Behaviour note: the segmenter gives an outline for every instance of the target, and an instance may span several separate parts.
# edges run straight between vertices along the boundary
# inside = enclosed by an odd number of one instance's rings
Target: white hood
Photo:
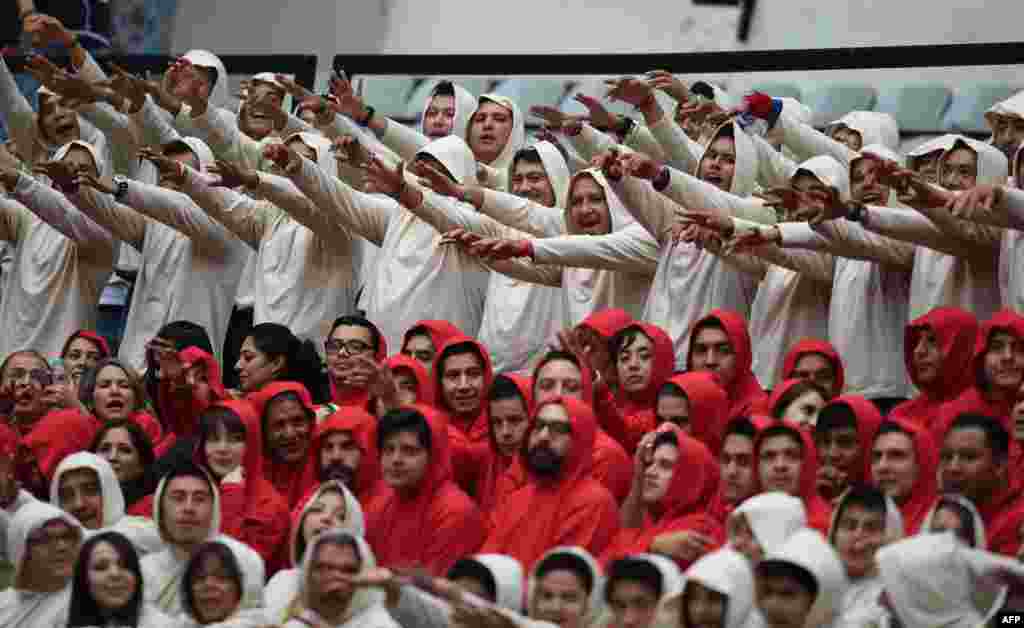
[[[292,97],[285,88],[278,80],[276,74],[272,72],[261,72],[252,76],[250,80],[250,84],[254,82],[261,82],[272,86],[281,91],[283,95],[281,108],[286,112],[291,112],[294,104]]]
[[[520,562],[511,556],[496,554],[479,554],[471,557],[489,570],[496,584],[497,594],[496,605],[518,613],[522,612],[524,571]]]
[[[300,516],[294,520],[290,532],[289,554],[292,565],[297,566],[301,565],[305,547],[301,532],[306,514],[311,507],[326,489],[340,490],[344,496],[346,511],[344,523],[338,529],[349,532],[360,537],[365,535],[365,520],[363,511],[359,502],[343,483],[337,480],[332,480],[323,483],[310,497],[302,507]]]
[[[807,525],[806,509],[802,500],[780,491],[772,491],[753,496],[743,501],[729,516],[744,515],[756,539],[766,554],[779,548],[795,533]]]
[[[107,460],[89,452],[79,452],[63,459],[55,471],[51,482],[50,493],[50,503],[59,508],[60,504],[59,489],[61,480],[64,474],[70,471],[80,469],[88,469],[94,471],[99,481],[103,501],[102,528],[108,528],[114,525],[125,516],[125,502],[122,490],[111,465]]]
[[[242,575],[242,596],[236,609],[226,622],[240,615],[255,615],[254,610],[263,608],[263,591],[265,580],[265,568],[263,558],[247,545],[223,535],[214,542],[225,546],[233,556]],[[192,609],[186,607],[184,600],[186,600],[185,589],[187,585],[183,577],[179,585],[179,595],[182,602],[183,609],[188,618],[198,623],[198,618],[193,615]],[[188,561],[189,566],[194,558]],[[187,564],[185,571],[189,568]]]
[[[658,605],[663,607],[671,600],[681,595],[684,589],[684,580],[683,575],[675,561],[665,556],[648,553],[630,555],[629,558],[646,562],[658,570],[661,577],[662,589],[662,594]]]
[[[625,207],[601,171],[597,169],[587,169],[576,173],[571,179],[568,187],[566,196],[562,204],[568,235],[579,235],[579,231],[571,221],[570,208],[570,201],[573,188],[578,180],[583,177],[591,177],[604,191],[609,213],[610,232],[616,232],[635,222],[635,220]]]
[[[461,185],[477,185],[476,160],[467,143],[461,138],[454,135],[450,135],[428,143],[417,154],[425,154],[433,157],[443,164],[448,171]]]
[[[936,511],[939,507],[941,502],[954,502],[966,509],[972,518],[974,530],[974,549],[983,550],[987,550],[987,545],[986,528],[983,519],[971,500],[957,494],[944,494],[939,498],[929,511],[926,517],[921,524],[919,534],[932,534],[931,528],[934,516]]]
[[[1012,166],[1013,184],[1017,189],[1024,189],[1024,144],[1023,142],[1016,152]]]
[[[880,549],[876,557],[889,602],[906,628],[972,628],[986,624],[1001,607],[1005,598],[1006,588],[984,582],[981,577],[996,570],[1008,570],[1018,579],[1024,576],[1024,567],[1016,560],[998,556],[989,552],[967,548],[951,532],[940,534],[920,534]],[[975,600],[979,595],[995,601],[987,608],[979,608]]]
[[[530,146],[537,151],[554,193],[556,206],[564,206],[564,202],[568,197],[569,186],[572,175],[566,162],[560,151],[551,143],[547,141],[538,141]],[[512,163],[509,164],[508,181],[512,181]]]
[[[896,503],[890,497],[886,496],[885,501],[886,505],[884,539],[884,543],[888,544],[899,540],[903,538],[905,534],[901,511]],[[835,537],[839,514],[843,511],[845,503],[849,496],[849,493],[844,493],[834,507],[832,511],[829,528],[828,539],[831,544],[835,545]]]
[[[165,476],[159,483],[157,488],[154,494],[152,518],[164,543],[170,548],[173,544],[167,537],[161,521],[161,510],[160,506],[169,476]],[[218,536],[221,525],[221,509],[219,491],[215,482],[207,474],[207,478],[213,492],[213,504],[210,528],[206,540],[208,541],[213,540]]]
[[[75,530],[84,533],[83,529],[76,519],[58,508],[44,502],[32,501],[23,505],[11,519],[7,533],[7,558],[15,566],[14,585],[16,587],[22,573],[27,547],[27,539],[35,531],[52,521],[59,520],[65,522]]]
[[[949,139],[942,148],[944,152],[939,161],[940,174],[946,158],[950,152],[957,148],[966,147],[974,151],[977,156],[977,185],[1001,185],[1005,184],[1009,171],[1009,163],[1005,155],[996,148],[990,144],[962,136],[942,136]]]
[[[783,110],[789,115],[799,122],[810,125],[813,119],[813,110],[805,104],[795,98],[787,97],[778,98],[783,104]]]
[[[338,177],[337,161],[331,150],[332,143],[324,136],[319,134],[304,132],[298,132],[290,135],[283,140],[284,145],[296,139],[314,151],[316,158],[316,162],[320,169],[332,177]]]
[[[308,604],[307,595],[310,585],[309,581],[312,561],[318,547],[326,541],[339,540],[352,540],[357,547],[361,563],[361,573],[374,569],[377,565],[374,553],[362,536],[355,535],[345,531],[332,530],[324,533],[315,539],[310,549],[303,559],[299,595],[304,604]],[[357,616],[375,607],[382,607],[384,600],[384,594],[382,590],[365,587],[357,587],[345,616],[345,624]]]
[[[82,148],[90,154],[97,169],[101,177],[109,174],[107,161],[101,158],[98,150],[91,144],[82,140],[73,140],[57,149],[52,158],[53,161],[61,161],[73,147],[77,147]]]
[[[735,121],[730,120],[724,123],[717,129],[705,149],[709,146],[731,126],[735,146],[736,158],[733,178],[729,192],[737,196],[748,197],[756,191],[757,182],[758,156],[752,140]],[[698,163],[696,172],[699,173],[703,160],[703,153]]]
[[[866,155],[880,159],[894,162],[904,167],[906,161],[903,156],[888,148],[880,144],[873,144],[864,147],[859,151],[859,155],[851,159],[849,172],[852,173],[856,163]],[[898,192],[894,189],[890,189],[889,199],[887,201],[888,207],[903,207],[897,200]]]
[[[212,151],[204,141],[196,137],[186,136],[181,136],[180,138],[167,143],[162,147],[166,151],[169,147],[176,146],[184,146],[194,154],[199,162],[200,168],[200,172],[207,173],[210,166],[215,163],[215,157]]]
[[[595,558],[582,547],[574,546],[561,546],[549,549],[535,564],[529,575],[527,583],[527,612],[532,618],[533,610],[533,604],[537,585],[536,570],[546,558],[555,554],[568,554],[581,559],[589,566],[593,582],[593,588],[588,598],[587,611],[584,621],[584,626],[593,626],[602,613],[603,609],[603,575],[599,564]]]
[[[1008,99],[995,103],[991,108],[986,111],[985,116],[987,120],[991,120],[993,115],[1015,116],[1024,118],[1024,90],[1016,93]]]
[[[899,126],[895,119],[889,114],[881,112],[867,111],[853,111],[829,124],[830,129],[838,127],[844,127],[858,132],[861,137],[861,145],[880,144],[894,150],[899,149],[900,135]]]
[[[812,174],[822,183],[836,190],[839,194],[841,200],[847,201],[851,199],[848,168],[841,164],[833,157],[826,155],[818,155],[801,163],[794,174],[794,177],[802,172]]]
[[[225,66],[218,56],[206,50],[196,49],[186,53],[183,58],[195,65],[216,70],[217,74],[217,79],[210,92],[209,104],[214,107],[226,107],[229,101],[228,75]]]
[[[805,528],[795,533],[780,547],[774,551],[767,552],[764,562],[777,562],[793,564],[805,569],[817,580],[818,592],[805,623],[806,628],[814,628],[831,625],[838,610],[848,583],[844,567],[839,557],[820,532],[809,528]]]
[[[682,607],[687,585],[691,582],[695,582],[726,597],[727,601],[725,622],[722,628],[741,628],[747,625],[748,618],[754,607],[754,581],[753,572],[748,560],[741,554],[726,547],[705,555],[693,564],[684,574],[685,583],[681,593],[666,604],[666,615],[673,621],[667,622],[659,621],[659,625],[681,626],[680,613],[685,612]]]
[[[513,125],[507,141],[499,155],[489,166],[500,170],[507,169],[511,164],[516,152],[525,145],[526,138],[525,133],[525,121],[517,103],[511,99],[494,93],[490,93],[479,96],[477,108],[485,102],[492,102],[500,105],[511,111],[513,120]],[[466,123],[465,138],[469,139],[469,129],[472,122],[472,115]]]
[[[477,107],[477,98],[462,86],[452,82],[453,89],[455,94],[455,114],[452,124],[452,134],[466,140],[470,120]],[[426,136],[425,121],[426,112],[437,90],[436,85],[425,100],[420,118],[420,132]]]

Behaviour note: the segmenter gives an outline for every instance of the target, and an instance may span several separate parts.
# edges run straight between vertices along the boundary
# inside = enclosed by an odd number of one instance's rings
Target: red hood
[[[587,327],[602,337],[606,340],[610,340],[616,333],[632,323],[634,318],[624,310],[619,308],[610,308],[593,313],[582,321],[579,326]]]
[[[49,480],[59,463],[66,457],[75,453],[88,450],[99,426],[98,419],[77,409],[63,409],[49,412],[41,418],[21,440],[21,445],[31,451],[40,471]]]
[[[748,410],[751,404],[764,397],[764,392],[751,370],[752,360],[751,340],[746,321],[740,314],[728,310],[714,309],[706,316],[696,322],[691,329],[691,348],[687,358],[687,369],[692,371],[692,340],[693,332],[708,322],[716,322],[722,327],[729,338],[736,357],[736,374],[733,380],[726,388],[730,403],[730,419]]]
[[[811,338],[805,338],[796,343],[786,355],[782,372],[784,380],[793,379],[792,373],[801,357],[807,354],[820,354],[830,361],[836,374],[836,384],[837,394],[841,394],[845,386],[844,366],[838,353],[832,344],[822,340]],[[770,407],[775,407],[773,402]]]
[[[862,458],[859,475],[850,478],[851,483],[859,483],[870,477],[871,463],[870,443],[872,445],[882,422],[883,418],[874,404],[863,397],[858,395],[844,395],[834,399],[824,406],[823,410],[832,406],[845,405],[856,415],[856,425]]]
[[[322,421],[316,428],[314,432],[308,464],[312,469],[310,486],[314,488],[320,484],[319,471],[320,451],[327,435],[334,432],[350,432],[360,448],[362,454],[355,481],[355,493],[361,500],[370,495],[380,479],[379,455],[375,438],[376,418],[360,408],[346,407],[339,410]]]
[[[562,464],[561,473],[552,483],[545,478],[539,478],[527,469],[527,474],[531,477],[531,481],[550,485],[558,490],[564,487],[570,487],[583,478],[587,477],[592,465],[593,450],[598,428],[595,414],[589,405],[574,397],[560,396],[546,401],[535,408],[532,417],[532,422],[535,422],[540,410],[549,404],[558,404],[563,406],[567,412],[572,426],[572,444],[569,454]],[[526,434],[521,451],[521,455],[526,455],[532,430],[531,422],[531,431]]]
[[[534,408],[533,410],[532,379],[523,375],[507,373],[501,375],[512,381],[518,390],[521,396],[528,415],[530,418],[530,428],[532,428]],[[492,454],[497,456],[499,452],[493,431],[493,428],[488,421],[488,435]]]
[[[246,446],[243,463],[246,481],[247,504],[252,504],[254,495],[259,486],[259,480],[263,479],[264,470],[263,437],[260,418],[251,402],[244,400],[224,400],[211,405],[229,409],[241,419],[246,428]],[[202,442],[197,442],[193,457],[196,462],[208,469],[209,465],[206,458],[205,449]]]
[[[417,384],[417,403],[433,406],[436,405],[436,392],[433,381],[430,377],[426,370],[420,362],[408,356],[401,354],[397,354],[385,359],[384,364],[393,371],[400,369],[406,369],[411,372]]]
[[[328,377],[331,396],[331,401],[338,406],[357,406],[365,409],[370,400],[368,392],[364,389],[360,388],[339,388],[335,383],[333,378]],[[375,331],[372,335],[378,340],[378,346],[373,359],[380,364],[387,358],[388,350],[387,342],[385,337],[373,323],[369,323],[373,327]]]
[[[581,398],[589,404],[594,403],[594,385],[591,370],[584,357],[576,355],[577,365],[581,373]],[[533,370],[530,378],[531,386],[531,400],[534,400],[532,386],[536,385],[538,381],[538,374],[544,363],[539,361]]]
[[[724,432],[728,421],[729,400],[716,375],[709,372],[690,372],[672,377],[667,381],[680,387],[688,397],[690,425],[693,437],[705,444],[712,454],[717,455],[721,449]]]
[[[478,461],[479,473],[474,490],[474,496],[482,512],[489,512],[493,510],[502,496],[498,492],[510,490],[511,486],[518,487],[525,482],[525,473],[518,456],[505,456],[500,453],[490,421],[488,421],[488,439],[489,447],[484,460]],[[515,384],[524,402],[530,421],[526,432],[533,428],[533,416],[532,381],[529,377],[516,374],[502,374]]]
[[[425,328],[430,337],[436,352],[440,352],[442,348],[453,338],[467,336],[458,327],[445,320],[419,320],[410,328],[403,337],[402,347],[399,348],[400,352],[404,350],[409,338],[413,331],[419,328]]]
[[[666,381],[672,376],[674,369],[674,348],[671,338],[659,327],[646,323],[634,323],[620,331],[628,329],[639,329],[650,339],[653,345],[653,357],[651,375],[648,385],[642,392],[631,394],[620,390],[620,394],[624,397],[621,411],[625,414],[646,410],[653,410],[655,405],[658,393]]]
[[[938,482],[937,475],[939,460],[939,448],[928,429],[912,421],[887,419],[887,422],[896,424],[911,437],[915,454],[915,461],[918,468],[917,477],[910,495],[900,506],[904,527],[904,533],[908,535],[917,534],[929,511],[938,496]],[[869,472],[869,482],[874,482],[874,476]]]
[[[664,424],[658,428],[658,432],[671,431],[676,435],[679,451],[679,459],[673,471],[673,476],[666,494],[658,503],[659,521],[666,521],[704,510],[718,489],[719,483],[719,465],[709,449],[701,442],[686,433],[675,424]]]
[[[974,382],[977,387],[983,390],[987,388],[987,383],[984,379],[983,362],[991,336],[996,332],[1006,332],[1015,336],[1019,340],[1024,341],[1024,317],[1011,310],[1005,309],[996,313],[982,325],[979,333],[977,334],[971,364],[971,369],[974,375]]]
[[[0,457],[11,458],[16,455],[19,442],[18,434],[12,429],[5,424],[0,423]]]
[[[800,478],[800,496],[808,506],[817,499],[816,480],[818,464],[816,449],[812,435],[807,431],[793,424],[787,422],[775,421],[769,427],[781,425],[787,428],[791,432],[799,436],[803,445],[803,457]],[[759,469],[760,451],[765,432],[765,426],[758,425],[759,431],[755,441],[754,453],[755,469]],[[755,470],[755,480],[758,486],[757,493],[761,492],[759,470]]]
[[[493,382],[493,371],[491,359],[486,347],[474,339],[464,336],[449,338],[447,343],[438,351],[433,364],[432,372],[437,400],[436,406],[441,410],[449,414],[453,425],[466,435],[471,442],[481,442],[486,440],[489,429],[486,396]],[[452,412],[444,398],[442,377],[444,363],[454,348],[466,344],[471,345],[478,357],[482,360],[484,368],[484,378],[480,411],[477,416],[470,419],[458,417]]]
[[[921,396],[937,401],[946,401],[956,398],[970,383],[970,379],[963,376],[969,369],[978,335],[978,322],[974,315],[954,307],[939,307],[908,323],[905,329],[904,354],[906,368],[914,385],[921,391]],[[914,351],[922,331],[927,328],[931,330],[937,337],[942,355],[942,365],[938,380],[931,386],[924,385],[917,379],[913,357]]]
[[[84,338],[96,344],[100,351],[100,359],[104,359],[110,357],[111,353],[109,345],[106,339],[93,331],[84,329],[77,331],[70,335],[64,344],[60,355],[64,356],[67,352],[72,342],[78,338]]]
[[[304,494],[303,477],[304,466],[295,467],[275,462],[272,456],[264,455],[264,476],[286,500],[289,507],[293,507]],[[266,412],[268,403],[277,396],[287,392],[296,393],[309,415],[311,423],[315,421],[315,412],[310,394],[303,384],[291,381],[277,381],[247,395],[246,399],[254,406],[260,419],[260,431],[266,434]],[[266,453],[266,441],[260,447]]]
[[[191,346],[178,353],[179,359],[186,369],[197,363],[201,363],[205,365],[212,396],[212,400],[197,399],[193,396],[190,400],[190,406],[189,417],[184,421],[185,417],[178,417],[178,421],[173,417],[167,417],[169,421],[174,424],[171,431],[176,435],[182,436],[192,434],[196,429],[199,414],[214,402],[231,398],[223,386],[220,365],[212,355],[197,347]]]
[[[767,402],[767,406],[765,409],[774,419],[776,406],[782,398],[793,387],[805,381],[801,379],[786,379],[775,386],[770,395]]]

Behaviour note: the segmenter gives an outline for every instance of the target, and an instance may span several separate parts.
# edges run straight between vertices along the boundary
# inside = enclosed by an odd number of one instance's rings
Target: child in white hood
[[[452,566],[446,575],[447,579],[471,593],[493,604],[517,613],[522,612],[524,572],[519,561],[509,556],[497,554],[478,554],[473,556],[461,559]]]
[[[848,585],[842,562],[820,533],[812,529],[804,528],[791,536],[782,546],[771,552],[755,567],[757,605],[768,628],[827,628],[833,624],[843,595]]]
[[[745,556],[755,566],[766,554],[779,548],[795,533],[807,525],[806,509],[802,500],[779,491],[756,494],[742,502],[730,515],[727,522],[728,546]]]
[[[742,628],[752,626],[749,620],[754,601],[754,587],[753,570],[749,561],[742,555],[728,548],[722,548],[699,559],[684,574],[685,583],[681,593],[668,600],[656,624],[660,628],[676,627],[681,628]]]
[[[527,610],[530,618],[550,622],[562,628],[595,628],[604,610],[602,594],[603,588],[603,575],[597,562],[584,548],[561,546],[550,549],[534,566],[527,581]]]
[[[609,565],[602,595],[609,611],[603,622],[617,628],[650,628],[667,601],[679,595],[683,589],[683,578],[677,566],[673,560],[664,556],[649,554],[636,554],[616,560]]]

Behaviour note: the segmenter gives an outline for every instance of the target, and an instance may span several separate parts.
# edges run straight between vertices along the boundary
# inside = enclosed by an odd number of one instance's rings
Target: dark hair
[[[188,562],[183,575],[183,608],[194,618],[199,618],[195,605],[191,584],[200,568],[204,565],[209,558],[218,558],[227,570],[230,576],[236,581],[240,595],[240,599],[244,595],[245,585],[243,573],[233,553],[225,543],[217,541],[212,541],[202,544]]]
[[[454,85],[451,81],[445,80],[440,80],[433,89],[431,96],[455,96],[455,90]]]
[[[829,395],[825,392],[823,388],[811,381],[807,380],[801,380],[788,388],[779,398],[771,409],[772,416],[777,419],[782,419],[787,407],[800,397],[809,392],[816,392],[824,399],[828,399]],[[822,421],[819,413],[818,425]]]
[[[858,429],[858,418],[854,410],[848,403],[840,401],[829,403],[823,407],[819,413],[817,421],[814,427],[814,433],[817,437],[831,431],[842,429]]]
[[[230,435],[240,434],[244,438],[247,434],[247,427],[244,421],[233,409],[214,405],[203,410],[199,416],[196,446],[200,459],[206,462],[207,471],[214,475],[205,454],[205,446],[209,439],[217,434],[222,427]]]
[[[396,408],[388,411],[380,420],[378,424],[377,443],[378,451],[382,451],[385,441],[392,436],[404,432],[415,434],[420,445],[429,452],[431,448],[431,433],[430,426],[424,415],[417,410],[410,408]]]
[[[446,577],[449,580],[454,580],[462,578],[466,578],[478,582],[485,593],[488,601],[495,603],[497,598],[497,583],[491,570],[479,561],[473,558],[462,558],[455,563],[447,572]]]
[[[209,335],[203,327],[190,321],[180,320],[168,323],[161,328],[155,336],[172,342],[178,351],[194,346],[211,355],[215,355]],[[154,400],[154,408],[157,416],[164,428],[168,430],[169,417],[165,415],[166,410],[158,403],[159,380],[157,379],[158,363],[150,350],[145,352],[146,369],[143,379],[147,399]]]
[[[350,314],[336,318],[332,324],[329,334],[330,337],[339,326],[355,326],[362,327],[368,330],[371,335],[373,351],[375,355],[379,353],[382,340],[382,336],[380,331],[373,323],[363,316],[356,314]]]
[[[724,442],[729,436],[734,435],[743,436],[753,441],[757,438],[758,433],[758,429],[748,416],[741,416],[733,419],[728,422],[724,431],[722,441]]]
[[[543,166],[543,162],[539,153],[534,146],[527,146],[516,151],[512,161],[512,170],[514,171],[520,161],[525,163],[536,164]]]
[[[6,375],[6,369],[11,359],[18,356],[26,355],[30,355],[41,361],[44,366],[47,370],[50,370],[49,362],[41,353],[35,350],[28,349],[26,350],[21,350],[10,353],[0,364],[0,380]]]
[[[124,429],[128,434],[133,446],[137,451],[144,471],[140,477],[130,482],[120,484],[125,500],[126,506],[130,506],[139,500],[152,493],[156,486],[152,468],[156,458],[153,445],[142,427],[129,417],[112,421],[102,425],[95,436],[89,448],[90,452],[97,453],[101,443],[108,433],[115,429]]]
[[[405,350],[405,344],[412,338],[418,336],[425,336],[430,340],[433,347],[434,341],[429,328],[425,325],[419,324],[408,329],[403,336],[403,343],[400,350]],[[434,347],[435,351],[440,350],[441,347]]]
[[[937,513],[941,509],[951,510],[956,513],[961,524],[962,530],[960,537],[967,541],[971,547],[975,547],[976,531],[974,517],[973,513],[964,505],[955,499],[950,498],[950,496],[940,496],[933,509],[933,513]]]
[[[683,626],[691,626],[693,623],[689,615],[689,606],[690,598],[693,594],[694,586],[699,586],[710,592],[713,595],[721,598],[723,606],[723,618],[728,618],[730,600],[730,596],[714,589],[694,579],[686,581],[682,596],[682,602],[679,606],[680,620],[679,624]]]
[[[657,395],[659,398],[663,396],[680,398],[688,401],[689,398],[684,389],[674,382],[667,381],[659,390]]]
[[[284,368],[277,378],[278,381],[295,381],[303,384],[317,402],[320,396],[323,364],[315,346],[311,341],[298,339],[286,326],[275,323],[262,323],[255,326],[246,334],[246,338],[251,338],[256,348],[267,356],[270,361],[278,357],[284,357]]]
[[[875,440],[877,440],[881,435],[891,433],[902,433],[913,441],[913,434],[910,432],[900,424],[890,420],[884,420],[880,425],[875,435]]]
[[[562,361],[568,362],[576,366],[582,373],[584,369],[584,365],[580,361],[579,357],[574,353],[562,350],[551,350],[546,353],[536,365],[533,370],[533,376],[531,385],[535,391],[538,381],[538,377],[540,372],[549,362]],[[591,400],[584,400],[589,403]]]
[[[139,411],[147,405],[147,391],[143,381],[136,371],[120,359],[113,357],[101,359],[93,368],[87,370],[82,374],[79,384],[79,401],[93,412],[95,397],[95,391],[99,374],[106,367],[113,366],[123,370],[136,397],[134,411]]]
[[[627,327],[616,333],[610,341],[610,352],[613,361],[617,361],[620,352],[630,347],[640,336],[650,339],[649,337],[640,326],[634,324]]]
[[[664,586],[661,573],[654,565],[647,561],[631,557],[626,557],[613,561],[609,567],[605,589],[605,601],[610,603],[614,588],[621,581],[637,582],[654,592],[657,599],[661,598]]]
[[[210,491],[212,497],[216,499],[218,495],[217,489],[212,480],[202,467],[190,460],[183,460],[168,471],[162,480],[163,484],[163,490],[159,496],[156,506],[156,510],[160,515],[160,521],[161,533],[165,520],[162,510],[163,503],[163,499],[171,482],[176,479],[184,477],[191,477],[200,479],[206,484]]]
[[[802,455],[807,452],[804,452],[805,446],[804,441],[797,429],[785,424],[778,423],[767,426],[758,434],[759,442],[763,444],[768,439],[782,436],[787,437],[794,441],[799,445]]]
[[[985,436],[986,445],[991,449],[994,459],[998,462],[1005,462],[1009,455],[1010,437],[1008,432],[999,420],[988,416],[972,413],[963,413],[958,415],[947,430],[946,435],[957,429],[976,429],[982,431]]]
[[[845,511],[849,508],[856,505],[861,507],[869,512],[881,515],[884,521],[888,511],[888,505],[885,495],[878,488],[863,484],[855,484],[846,490],[834,515],[834,520],[837,524]],[[835,525],[830,533],[829,541],[834,543]]]
[[[668,444],[678,447],[679,445],[679,440],[675,432],[668,430],[667,431],[661,432],[656,435],[652,444],[652,451],[657,450],[661,445]]]
[[[113,531],[105,531],[88,538],[81,547],[74,569],[72,590],[69,611],[68,628],[105,625],[111,619],[115,619],[114,624],[134,627],[138,626],[143,606],[143,576],[138,555],[133,545],[123,534]],[[101,610],[91,593],[88,579],[89,575],[89,562],[92,553],[98,545],[107,542],[114,548],[125,567],[136,576],[136,588],[131,598],[124,607],[110,611]]]
[[[440,367],[436,376],[439,381],[443,376],[443,368],[441,365],[448,359],[455,356],[467,354],[474,355],[480,360],[482,368],[486,368],[487,361],[476,342],[467,339],[467,340],[447,344],[444,348],[438,355],[436,359],[436,364]]]
[[[505,375],[496,375],[488,392],[488,401],[492,402],[510,399],[517,399],[526,403],[522,392],[513,380]]]
[[[795,580],[813,599],[817,598],[819,587],[817,580],[812,573],[802,566],[787,561],[768,558],[762,561],[756,565],[756,576],[771,578],[785,578]]]
[[[535,572],[537,581],[554,571],[568,571],[574,574],[581,580],[588,595],[592,593],[595,585],[594,575],[589,564],[582,558],[572,553],[561,551],[549,555],[539,562]]]
[[[101,354],[101,357],[110,357],[109,346],[105,348],[100,341],[83,333],[83,330],[79,330],[68,337],[63,346],[60,353],[60,356],[63,360],[68,353],[73,342],[79,339],[85,340],[96,346],[99,350]]]

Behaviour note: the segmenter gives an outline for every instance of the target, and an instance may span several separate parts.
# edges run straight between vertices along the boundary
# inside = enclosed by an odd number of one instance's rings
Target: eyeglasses
[[[572,427],[570,423],[559,421],[547,421],[539,419],[536,419],[534,423],[534,432],[539,433],[546,429],[553,435],[567,435],[572,433]]]
[[[9,370],[6,379],[12,383],[22,383],[27,377],[29,383],[34,382],[38,383],[43,386],[50,386],[53,382],[53,375],[48,369],[37,369],[27,370],[18,368]]]
[[[341,353],[343,349],[345,353],[349,355],[357,355],[367,353],[372,351],[373,347],[365,342],[358,340],[350,340],[330,339],[325,342],[325,349],[327,353],[332,355]]]

